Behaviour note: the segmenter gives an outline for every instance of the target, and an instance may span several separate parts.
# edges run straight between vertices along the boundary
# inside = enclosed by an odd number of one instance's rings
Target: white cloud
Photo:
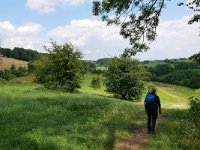
[[[90,55],[91,53],[91,51],[89,50],[83,50],[83,54],[86,55]]]
[[[33,48],[38,48],[38,46],[42,44],[43,41],[41,35],[42,27],[40,24],[28,23],[23,25],[17,26],[13,25],[10,21],[3,21],[5,22],[0,22],[0,34],[1,46],[4,47],[12,48],[16,47]]]
[[[119,28],[115,26],[107,26],[102,22],[95,19],[85,19],[81,20],[72,20],[71,23],[65,26],[60,26],[56,28],[49,32],[48,36],[53,38],[61,42],[71,42],[82,49],[90,49],[91,53],[86,58],[94,59],[102,57],[107,57],[115,55],[122,53],[123,49],[129,46],[128,41],[123,39],[119,34]],[[199,30],[199,24],[188,25],[187,22],[190,18],[188,15],[177,20],[162,20],[158,28],[158,35],[157,40],[150,45],[151,49],[146,53],[139,54],[138,57],[143,60],[146,59],[160,59],[171,58],[188,57],[195,53],[199,51],[200,36],[198,36]]]
[[[3,21],[5,22],[0,22],[0,29],[3,30],[7,31],[11,31],[15,30],[14,24],[13,26],[10,21]]]
[[[28,24],[23,25],[18,27],[17,30],[18,33],[27,35],[28,34],[32,35],[40,33],[41,29],[42,31],[42,26],[39,24],[28,23]]]
[[[161,22],[158,28],[158,35],[157,39],[153,44],[152,42],[151,48],[152,49],[147,52],[148,53],[140,54],[139,58],[144,59],[158,59],[173,58],[188,57],[195,53],[196,53],[200,50],[199,47],[200,40],[199,31],[200,31],[199,24],[188,25],[187,23],[190,17],[191,16],[185,16],[177,20],[161,20]]]
[[[35,10],[39,11],[41,13],[47,13],[55,11],[57,7],[62,6],[72,6],[79,5],[89,0],[27,0],[27,6],[32,9]]]
[[[85,19],[81,20],[72,20],[69,25],[64,26],[60,26],[56,28],[49,32],[48,37],[56,40],[62,43],[69,42],[77,46],[81,49],[90,49],[90,53],[85,53],[91,57],[97,58],[98,56],[101,57],[108,57],[112,55],[113,54],[118,53],[127,46],[128,46],[128,42],[123,39],[119,34],[119,28],[114,26],[106,26],[106,24],[101,21],[99,21],[95,19]],[[99,51],[102,53],[97,53]]]
[[[79,48],[83,52],[85,59],[97,59],[103,57],[109,57],[121,54],[124,48],[129,47],[128,41],[122,38],[119,34],[119,28],[115,26],[106,26],[105,23],[94,18],[91,19],[73,20],[68,24],[63,26],[59,26],[49,31],[45,31],[41,25],[39,24],[30,23],[18,26],[14,25],[9,21],[0,22],[0,39],[3,47],[21,47],[28,48],[37,49],[41,51],[43,45],[48,42],[50,38],[52,38],[59,43],[63,43],[70,42]],[[158,36],[156,41],[151,44],[151,49],[146,53],[139,54],[138,57],[143,60],[146,59],[158,59],[173,58],[188,57],[200,50],[199,48],[200,38],[198,35],[200,30],[198,24],[188,25],[186,21],[190,18],[186,16],[181,18],[177,20],[162,20],[158,28]]]

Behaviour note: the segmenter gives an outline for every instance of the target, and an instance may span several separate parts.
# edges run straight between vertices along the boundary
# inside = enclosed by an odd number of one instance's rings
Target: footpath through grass
[[[144,111],[143,102],[139,103],[126,102],[109,97],[110,95],[104,92],[104,89],[94,90],[90,85],[91,77],[87,75],[85,81],[79,94],[70,94],[59,92],[54,92],[47,90],[41,86],[36,84],[10,85],[0,85],[0,150],[47,150],[85,150],[89,149],[94,150],[112,149],[122,138],[127,136],[130,133],[145,127],[146,121],[146,117]],[[187,118],[188,112],[187,98],[192,95],[192,90],[178,86],[167,85],[158,83],[157,85],[159,90],[158,93],[161,98],[164,109],[162,113],[162,118],[157,133],[149,138],[146,149],[154,150],[159,149],[165,150],[186,149],[191,149],[189,144],[191,144],[182,131],[181,127],[185,125],[183,120]]]
[[[64,150],[68,149],[77,150],[93,149],[92,150],[112,149],[115,143],[119,141],[121,137],[125,136],[129,133],[145,125],[145,115],[143,112],[143,108],[140,104],[128,102],[120,101],[119,100],[103,96],[85,94],[81,93],[75,94],[69,94],[49,91],[38,85],[28,85],[24,86],[16,85],[5,85],[0,87],[0,149],[3,150],[56,150]]]

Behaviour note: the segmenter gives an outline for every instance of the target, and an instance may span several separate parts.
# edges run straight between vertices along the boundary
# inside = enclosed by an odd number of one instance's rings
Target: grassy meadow
[[[119,100],[111,97],[111,95],[105,92],[103,87],[97,90],[93,89],[90,84],[91,80],[91,75],[86,75],[82,87],[79,93],[70,94],[61,92],[50,91],[46,89],[41,85],[29,83],[27,84],[11,84],[11,83],[0,86],[0,130],[0,149],[3,150],[56,150],[56,149],[61,150],[83,150],[89,149],[94,150],[113,149],[115,144],[130,133],[145,127],[146,119],[143,106],[143,102],[128,102]],[[159,89],[158,93],[160,96],[162,104],[164,108],[160,119],[160,123],[156,135],[151,135],[144,149],[164,149],[168,150],[173,149],[187,149],[189,143],[184,143],[185,138],[180,130],[183,122],[182,120],[187,116],[188,110],[187,98],[193,94],[193,91],[187,88],[157,83],[154,83]]]
[[[0,124],[1,128],[0,137],[0,149],[4,150],[13,149],[19,150],[44,149],[78,149],[82,150],[87,149],[112,149],[114,145],[121,137],[126,136],[130,132],[143,127],[145,123],[145,116],[141,104],[136,104],[128,102],[125,102],[101,95],[88,94],[86,89],[85,93],[70,94],[48,91],[39,85],[31,84],[29,85],[5,85],[0,87],[0,101],[1,105],[0,114]]]

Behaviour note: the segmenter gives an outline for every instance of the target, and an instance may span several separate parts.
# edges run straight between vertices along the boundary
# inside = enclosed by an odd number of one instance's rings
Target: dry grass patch
[[[10,69],[11,65],[13,65],[14,64],[17,68],[21,66],[22,67],[27,67],[28,62],[24,61],[11,58],[7,58],[3,57],[0,59],[0,69]]]

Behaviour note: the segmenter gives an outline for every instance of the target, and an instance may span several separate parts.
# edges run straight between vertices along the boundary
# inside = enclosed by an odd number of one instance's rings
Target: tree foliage
[[[168,1],[169,0],[102,0],[102,1],[98,0],[93,2],[93,14],[97,16],[101,16],[103,21],[106,21],[108,26],[114,24],[120,26],[121,28],[120,34],[126,39],[129,39],[130,43],[133,47],[125,49],[124,54],[126,56],[132,56],[139,52],[144,51],[149,49],[149,44],[156,39],[156,29],[159,23],[159,19],[162,11]],[[200,14],[198,13],[200,10],[200,0],[193,0],[185,3],[183,2],[179,3],[179,5],[185,5],[192,10],[195,11],[195,14],[188,23],[191,24],[200,20]]]
[[[101,87],[101,79],[99,75],[94,75],[92,78],[91,84],[94,89],[102,88]]]
[[[114,94],[116,97],[127,100],[139,100],[143,91],[144,87],[143,80],[142,82],[142,77],[143,71],[141,67],[137,61],[130,58],[118,58],[116,57],[112,59],[109,66],[108,65],[108,70],[105,76],[106,77],[105,82],[107,92]]]
[[[111,58],[100,58],[102,59],[98,59],[96,62],[97,65],[107,67],[109,65]]]
[[[96,65],[95,62],[91,61],[86,61],[82,60],[82,73],[84,74],[89,72],[90,73],[95,73],[96,69]]]
[[[185,86],[196,89],[199,88],[200,88],[200,64],[197,63],[188,59],[167,59],[169,60],[159,61],[151,61],[143,63],[142,63],[145,67],[146,71],[150,73],[148,74],[146,74],[150,79],[152,81],[164,82],[167,83],[180,85]],[[154,64],[153,66],[153,63],[157,63],[156,65]]]
[[[47,49],[49,53],[50,54],[46,56],[39,60],[35,63],[36,73],[36,81],[40,83],[45,85],[48,88],[54,90],[60,90],[68,92],[76,92],[79,87],[80,87],[81,77],[81,59],[80,61],[82,54],[77,50],[76,50],[74,46],[70,44],[59,45],[54,42],[52,42],[52,47]]]
[[[32,61],[38,59],[44,55],[47,55],[44,53],[40,53],[34,50],[27,49],[15,47],[13,50],[6,48],[1,48],[0,46],[0,55],[4,56],[2,57],[12,58],[19,59],[17,60]]]
[[[195,61],[200,64],[200,51],[198,54],[194,54],[194,55],[190,57],[190,59]]]

